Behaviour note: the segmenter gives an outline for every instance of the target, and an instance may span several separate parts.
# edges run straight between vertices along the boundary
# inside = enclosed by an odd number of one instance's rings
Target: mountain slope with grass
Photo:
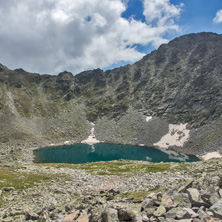
[[[155,146],[155,144],[162,144],[167,146],[187,153],[198,154],[215,151],[221,152],[222,142],[221,136],[222,110],[222,36],[214,33],[199,33],[182,36],[173,40],[167,44],[162,45],[157,49],[133,65],[128,65],[105,72],[99,69],[83,72],[75,76],[65,70],[57,76],[28,73],[22,69],[11,70],[0,64],[0,141],[3,154],[7,155],[16,153],[15,158],[19,158],[19,153],[29,147],[45,146],[52,143],[57,144],[66,141],[77,143],[87,138],[90,134],[92,126],[91,122],[95,123],[95,137],[101,141],[126,144],[141,144],[149,146]],[[171,144],[166,141],[162,143],[157,143],[168,133],[177,135],[173,138],[178,141],[184,139],[180,144],[176,142]],[[183,129],[171,128],[183,124]],[[184,132],[185,127],[188,133]]]

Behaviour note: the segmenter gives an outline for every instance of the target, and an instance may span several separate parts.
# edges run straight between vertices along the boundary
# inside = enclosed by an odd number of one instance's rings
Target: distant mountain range
[[[28,73],[22,69],[11,70],[0,64],[0,148],[13,147],[21,149],[34,146],[43,146],[52,143],[61,143],[65,141],[77,143],[87,138],[92,127],[90,122],[95,123],[95,135],[100,141],[129,144],[142,144],[153,147],[169,130],[169,124],[186,124],[187,129],[190,130],[189,139],[183,146],[172,146],[172,148],[189,153],[198,154],[213,151],[222,151],[222,39],[222,35],[211,33],[199,33],[182,36],[173,40],[167,44],[162,45],[156,50],[147,55],[137,63],[106,71],[98,70],[86,71],[74,76],[70,72],[64,71],[57,76]],[[153,118],[147,122],[147,116]],[[184,133],[177,131],[178,135]]]

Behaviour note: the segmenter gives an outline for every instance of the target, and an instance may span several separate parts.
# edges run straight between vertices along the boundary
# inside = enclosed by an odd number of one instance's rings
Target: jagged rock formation
[[[208,151],[220,151],[222,142],[221,136],[222,110],[222,35],[210,33],[200,33],[187,35],[177,38],[167,44],[161,45],[159,49],[146,56],[140,61],[133,65],[129,65],[104,72],[99,69],[83,72],[75,76],[66,71],[56,76],[32,74],[21,69],[11,70],[0,64],[0,141],[3,147],[24,147],[44,145],[51,143],[56,143],[68,140],[72,142],[79,142],[89,136],[91,127],[90,122],[95,122],[95,136],[103,141],[116,143],[143,144],[151,146],[159,141],[169,131],[169,124],[187,123],[191,133],[190,139],[184,146],[183,151],[196,154]],[[153,116],[152,120],[147,122],[145,116]],[[179,149],[180,147],[173,147]]]

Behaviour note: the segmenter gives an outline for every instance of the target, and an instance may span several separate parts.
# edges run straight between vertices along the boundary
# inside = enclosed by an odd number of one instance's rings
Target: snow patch
[[[71,143],[71,141],[66,141],[65,140],[64,145],[70,145]]]
[[[157,146],[163,148],[168,148],[171,146],[178,146],[182,147],[184,144],[189,138],[190,134],[190,130],[187,130],[186,128],[187,124],[181,124],[177,125],[173,124],[169,124],[169,131],[166,135],[162,137],[160,141],[154,144],[154,146]]]
[[[98,143],[100,143],[100,141],[96,139],[95,134],[94,135],[95,127],[94,129],[95,124],[91,122],[92,128],[91,129],[91,133],[87,139],[82,141],[81,143],[85,143],[91,145]]]
[[[214,158],[222,158],[222,155],[218,152],[211,152],[206,154],[202,156],[201,156],[204,160],[208,160]]]
[[[50,143],[49,146],[56,146],[56,144],[54,143]]]
[[[152,118],[152,116],[147,116],[146,118],[146,122],[150,121]]]

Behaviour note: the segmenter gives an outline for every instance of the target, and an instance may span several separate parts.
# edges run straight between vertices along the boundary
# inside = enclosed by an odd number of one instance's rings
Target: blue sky
[[[185,4],[183,5],[181,15],[177,22],[182,28],[183,30],[183,34],[185,33],[189,33],[207,31],[213,32],[220,33],[222,32],[222,23],[218,24],[214,24],[213,21],[214,17],[216,16],[216,12],[220,9],[222,9],[222,1],[220,0],[213,0],[209,1],[205,0],[171,0],[170,2],[175,5]],[[135,16],[136,19],[139,20],[145,21],[145,17],[143,15],[143,4],[141,0],[129,0],[127,10],[123,13],[122,17],[128,18],[131,16]]]
[[[220,33],[222,32],[222,23],[218,24],[214,23],[213,20],[215,17],[218,10],[222,9],[222,1],[220,0],[213,0],[209,1],[205,0],[189,0],[185,1],[179,1],[184,3],[184,8],[182,13],[178,24],[179,24],[183,27],[184,31],[184,33],[189,33],[206,31]],[[176,3],[179,2],[174,0],[174,1],[172,1],[172,3]]]
[[[204,0],[171,0],[170,3],[176,5],[183,4],[181,14],[179,18],[178,17],[176,23],[180,26],[181,30],[177,32],[165,35],[168,40],[171,40],[178,36],[191,33],[206,32],[214,32],[220,34],[222,33],[222,22],[216,23],[213,21],[216,16],[216,12],[222,8],[222,0],[214,0],[210,1]],[[135,19],[145,21],[145,17],[143,14],[143,4],[142,0],[128,0],[128,7],[126,11],[121,15],[127,19],[133,16]],[[149,44],[147,46],[142,46],[138,44],[137,49],[147,54],[158,47],[153,46]],[[106,69],[117,67],[126,63],[121,61],[119,64],[114,64]]]
[[[57,74],[62,71],[67,70],[75,74],[85,70],[100,68],[105,70],[129,63],[133,63],[139,60],[146,54],[153,50],[158,48],[161,44],[166,43],[174,38],[188,33],[207,32],[215,32],[221,34],[222,28],[222,0],[112,0],[83,0],[79,1],[67,0],[40,0],[36,1],[24,0],[9,0],[11,1],[0,0],[0,62],[12,69],[21,68],[31,72]]]

